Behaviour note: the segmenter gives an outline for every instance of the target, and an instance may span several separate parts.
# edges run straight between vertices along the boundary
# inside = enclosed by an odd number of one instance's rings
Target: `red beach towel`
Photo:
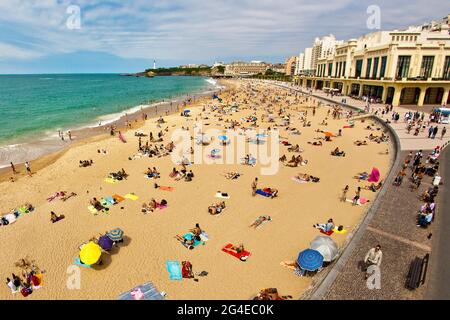
[[[233,245],[229,243],[223,249],[222,247],[222,251],[231,255],[241,260],[241,261],[245,261],[251,254],[250,252],[246,251],[245,250],[239,253],[236,252],[229,249],[233,246]]]

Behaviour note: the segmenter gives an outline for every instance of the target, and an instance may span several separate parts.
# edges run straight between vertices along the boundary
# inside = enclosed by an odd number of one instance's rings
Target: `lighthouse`
[[[153,69],[156,69],[156,60],[154,60],[153,67]]]

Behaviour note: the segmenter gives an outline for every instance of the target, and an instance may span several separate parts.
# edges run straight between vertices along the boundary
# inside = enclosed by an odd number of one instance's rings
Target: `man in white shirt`
[[[367,253],[364,259],[366,266],[365,265],[366,270],[365,271],[367,271],[368,267],[372,265],[376,265],[379,267],[381,264],[382,258],[382,254],[381,247],[379,244],[374,248],[370,249]],[[369,274],[366,273],[366,279],[368,278]]]

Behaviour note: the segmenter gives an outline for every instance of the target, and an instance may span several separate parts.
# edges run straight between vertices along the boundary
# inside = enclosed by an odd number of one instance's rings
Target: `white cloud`
[[[36,58],[41,56],[41,53],[34,51],[28,49],[22,48],[5,43],[0,42],[0,62],[1,60],[18,59],[20,60],[25,59],[31,59]]]
[[[74,52],[79,51],[96,51],[114,54],[124,58],[171,59],[185,60],[232,56],[279,56],[295,54],[311,43],[314,37],[332,33],[341,38],[357,36],[370,31],[365,29],[366,9],[368,5],[377,4],[382,8],[382,28],[401,27],[433,18],[439,18],[446,9],[446,4],[439,0],[396,0],[339,0],[324,2],[313,0],[177,0],[136,0],[132,1],[112,0],[107,1],[93,0],[0,0],[0,29],[4,25],[15,31],[16,41],[28,41],[29,54],[25,48],[9,47],[6,54],[0,52],[0,57],[10,56],[15,49],[21,57]],[[66,29],[66,10],[69,5],[80,5],[82,16],[80,31]],[[2,38],[0,33],[0,41],[12,43]]]

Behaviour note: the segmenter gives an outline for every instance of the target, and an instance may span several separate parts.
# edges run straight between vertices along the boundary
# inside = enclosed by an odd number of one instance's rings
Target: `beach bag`
[[[341,225],[339,226],[338,226],[337,230],[340,231],[342,231],[344,227]]]
[[[21,294],[24,296],[22,297],[26,297],[33,292],[32,291],[30,288],[22,288],[21,290]]]
[[[182,277],[185,278],[193,278],[192,264],[188,261],[182,261]]]

